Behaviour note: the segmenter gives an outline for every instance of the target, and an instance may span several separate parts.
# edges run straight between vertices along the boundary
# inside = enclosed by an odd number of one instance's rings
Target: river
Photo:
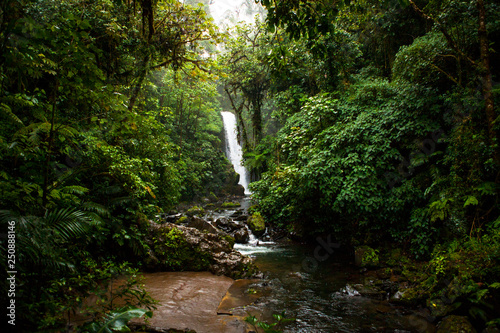
[[[402,306],[391,303],[387,298],[375,299],[361,296],[350,286],[367,283],[370,278],[363,275],[359,267],[354,266],[350,257],[339,249],[323,261],[312,265],[315,250],[319,244],[308,245],[291,242],[254,242],[251,244],[236,244],[235,248],[242,253],[251,256],[261,271],[265,272],[265,278],[248,284],[242,293],[254,293],[259,297],[253,304],[234,309],[232,314],[242,316],[251,314],[262,320],[269,322],[273,321],[272,314],[280,314],[284,310],[287,317],[296,319],[284,327],[284,332],[305,332],[309,333],[320,332],[432,332],[434,327],[413,311]],[[248,198],[243,201],[243,207],[248,206]],[[227,211],[224,215],[231,215],[234,211]]]

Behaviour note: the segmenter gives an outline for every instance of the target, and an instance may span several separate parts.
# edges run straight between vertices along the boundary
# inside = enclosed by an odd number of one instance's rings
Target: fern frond
[[[8,105],[4,103],[0,103],[0,110],[2,110],[4,114],[6,114],[10,119],[19,124],[23,126],[24,126],[24,124],[21,120],[21,119],[16,116],[12,111],[12,110]]]
[[[66,186],[60,189],[61,192],[64,193],[81,195],[85,195],[84,194],[89,192],[89,189],[85,187],[81,186],[74,185],[70,186]]]
[[[122,197],[114,198],[111,200],[110,201],[110,205],[112,206],[116,206],[129,203],[129,202],[133,201],[133,198],[129,196],[125,196],[127,197]]]

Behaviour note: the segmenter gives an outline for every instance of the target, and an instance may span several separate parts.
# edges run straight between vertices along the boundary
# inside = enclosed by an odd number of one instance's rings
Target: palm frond
[[[74,238],[81,237],[86,235],[89,229],[90,224],[90,220],[83,211],[77,210],[73,208],[67,208],[59,210],[49,212],[44,216],[48,226],[52,227],[59,235],[63,241],[68,241]]]
[[[85,212],[90,212],[98,214],[101,216],[106,217],[110,217],[111,215],[110,211],[104,206],[100,204],[98,204],[94,202],[86,202],[82,204],[82,210],[87,211]]]

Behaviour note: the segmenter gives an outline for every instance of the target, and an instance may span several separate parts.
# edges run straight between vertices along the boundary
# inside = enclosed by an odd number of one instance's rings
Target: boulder
[[[437,317],[442,317],[453,311],[456,308],[450,304],[441,299],[428,299],[426,302],[427,307],[430,309],[432,316]]]
[[[218,230],[211,224],[207,221],[203,219],[195,217],[194,217],[190,219],[191,220],[187,223],[187,227],[195,228],[196,229],[203,232],[209,232],[207,233],[217,234]]]
[[[247,229],[246,228],[242,228],[240,229],[235,231],[230,235],[234,237],[236,243],[244,244],[248,243],[249,239],[249,233]]]
[[[225,209],[236,208],[240,207],[241,205],[242,204],[236,201],[227,201],[229,202],[224,202],[221,206],[221,208]]]
[[[151,249],[145,261],[148,270],[157,271],[186,270],[184,271],[202,271],[207,270],[217,275],[224,275],[235,279],[251,277],[259,272],[249,256],[245,256],[233,249],[230,243],[219,233],[211,233],[203,232],[195,228],[177,225],[171,223],[157,224],[151,221],[148,234],[145,240]]]
[[[191,217],[197,215],[204,215],[205,213],[204,209],[202,207],[196,206],[192,206],[186,213],[186,215]]]
[[[249,218],[248,217],[247,224],[250,229],[254,234],[254,235],[258,237],[264,234],[266,229],[265,224],[264,218],[262,216],[259,212],[255,212],[257,213],[253,213]]]
[[[177,221],[182,215],[181,213],[176,213],[172,214],[163,214],[160,216],[163,223],[164,222],[176,223]]]
[[[214,225],[218,228],[228,233],[231,233],[237,230],[244,228],[244,226],[237,223],[230,219],[225,217],[221,217],[214,222]]]
[[[476,333],[476,331],[473,327],[469,320],[464,316],[451,315],[444,318],[438,325],[437,329],[437,333],[447,333],[451,332],[466,333]]]

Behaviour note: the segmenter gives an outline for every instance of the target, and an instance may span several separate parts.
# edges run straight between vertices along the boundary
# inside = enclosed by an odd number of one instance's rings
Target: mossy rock
[[[241,206],[242,205],[238,202],[224,202],[221,206],[221,208],[236,208]]]
[[[233,236],[226,234],[228,235],[222,235],[221,238],[222,238],[228,242],[230,244],[231,248],[233,248],[235,243],[235,238]]]
[[[265,223],[264,219],[260,213],[261,212],[255,212],[248,218],[247,223],[248,226],[255,236],[261,236],[265,231],[266,230]]]
[[[157,260],[160,267],[167,270],[172,270],[176,271],[189,270],[197,271],[206,270],[210,267],[210,255],[196,248],[193,248],[186,240],[182,232],[178,229],[165,227],[153,237],[153,249]]]
[[[206,214],[203,208],[198,206],[192,206],[186,213],[186,215],[191,216],[198,215],[198,216]]]
[[[186,216],[181,216],[176,222],[176,224],[183,224],[187,222],[188,222],[189,218]]]
[[[464,316],[451,315],[444,318],[438,325],[437,333],[459,332],[462,333],[476,333],[476,331],[473,327],[468,318]]]

